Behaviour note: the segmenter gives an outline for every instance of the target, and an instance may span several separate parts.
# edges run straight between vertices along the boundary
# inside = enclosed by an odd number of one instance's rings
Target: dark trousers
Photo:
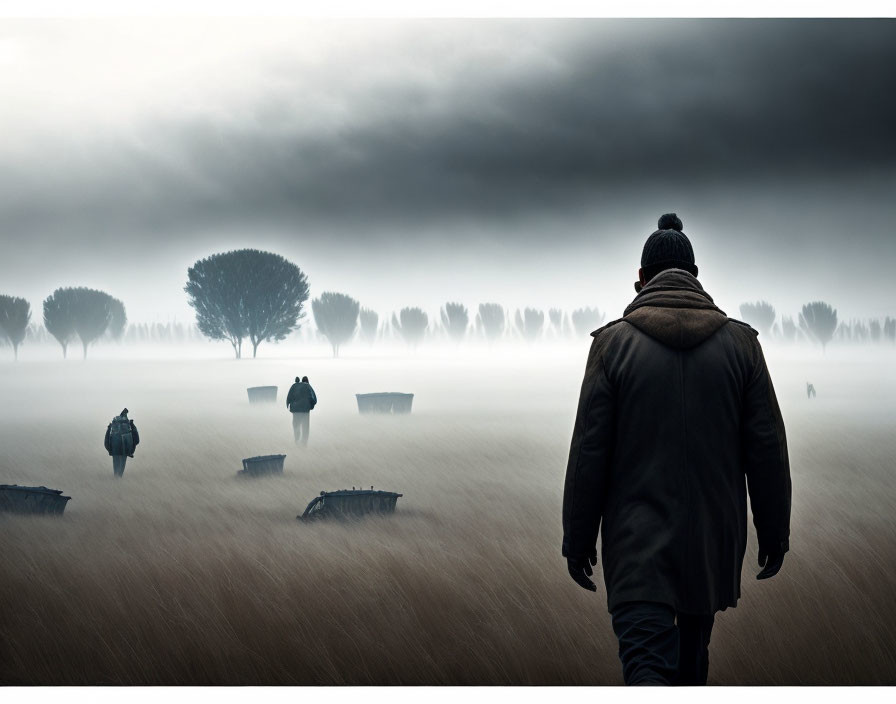
[[[127,456],[125,455],[112,455],[114,476],[118,477],[122,477],[125,467]]]
[[[308,442],[310,427],[310,412],[293,412],[293,426],[295,443],[307,446]]]
[[[619,655],[623,668],[625,685],[706,685],[708,671],[708,648],[715,615],[694,615],[678,613],[669,605],[653,602],[629,602],[619,605],[612,613],[613,628],[619,641]]]

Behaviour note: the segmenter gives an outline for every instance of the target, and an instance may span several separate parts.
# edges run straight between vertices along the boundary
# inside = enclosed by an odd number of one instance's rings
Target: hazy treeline
[[[786,343],[808,342],[820,344],[824,348],[832,341],[858,344],[887,342],[896,345],[896,319],[887,316],[884,318],[854,319],[849,322],[838,320],[837,311],[828,303],[817,301],[805,304],[795,318],[791,316],[778,316],[774,307],[766,301],[759,301],[755,303],[745,303],[740,306],[741,319],[758,329],[765,340],[769,338]]]
[[[56,289],[43,303],[43,326],[36,330],[31,324],[31,304],[24,298],[5,295],[0,296],[0,343],[5,342],[12,345],[17,360],[19,345],[28,338],[53,337],[61,346],[63,357],[67,356],[68,346],[76,340],[80,342],[85,359],[90,345],[107,335],[118,340],[124,333],[127,323],[127,316],[123,302],[103,291],[82,287]]]
[[[459,302],[446,302],[433,317],[420,307],[409,306],[383,316],[345,292],[324,291],[310,302],[314,326],[303,326],[310,289],[308,278],[297,265],[274,253],[245,249],[210,255],[188,268],[184,290],[197,319],[194,325],[174,322],[129,324],[124,303],[105,292],[82,287],[58,289],[42,302],[42,324],[32,323],[30,303],[23,298],[0,294],[0,344],[12,345],[16,360],[21,343],[58,343],[65,358],[69,343],[80,341],[85,359],[90,345],[100,342],[123,344],[185,344],[207,339],[230,342],[236,357],[241,358],[244,340],[250,342],[254,358],[261,343],[268,341],[328,342],[336,358],[344,346],[354,344],[403,343],[412,349],[431,342],[458,345],[471,342],[493,343],[504,340],[518,340],[530,344],[546,341],[583,338],[606,322],[606,314],[596,307],[584,307],[571,310],[532,308],[512,309],[495,302],[482,302],[473,310]],[[740,317],[759,331],[762,339],[788,343],[811,342],[825,349],[829,343],[896,343],[896,322],[893,318],[840,321],[833,306],[823,301],[807,302],[795,316],[780,315],[768,301],[740,304]]]
[[[176,322],[128,323],[123,334],[118,338],[108,332],[98,339],[95,344],[175,344],[207,341],[195,324],[188,324]],[[27,344],[56,344],[56,341],[43,325],[28,325],[24,342]]]
[[[581,339],[606,322],[606,316],[596,308],[585,307],[569,311],[553,308],[544,311],[532,308],[512,309],[497,303],[485,303],[472,310],[459,303],[447,302],[435,316],[418,307],[409,307],[382,317],[375,311],[361,307],[360,303],[345,294],[330,294],[321,295],[321,301],[333,296],[343,296],[359,307],[357,318],[352,315],[338,323],[326,317],[325,306],[319,305],[313,315],[313,324],[298,325],[284,340],[290,344],[327,344],[339,350],[348,345],[363,347],[402,344],[412,348],[428,344],[488,344],[511,340],[535,343]],[[209,342],[195,323],[170,322],[128,323],[123,334],[116,338],[109,330],[92,344],[102,345],[180,345]],[[882,319],[855,319],[838,323],[829,342],[838,345],[896,344],[896,318],[886,317]],[[763,327],[742,312],[740,317],[758,329],[764,342],[771,339],[780,344],[819,344],[809,327],[800,327],[799,317],[783,316],[772,320],[772,325]],[[26,328],[21,345],[53,345],[58,343],[43,325],[31,322]]]

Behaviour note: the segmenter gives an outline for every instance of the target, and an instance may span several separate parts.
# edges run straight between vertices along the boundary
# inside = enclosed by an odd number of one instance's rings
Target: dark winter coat
[[[563,502],[564,557],[593,556],[600,527],[602,560],[609,610],[626,601],[657,601],[686,613],[708,614],[737,604],[747,533],[747,491],[760,546],[788,543],[791,487],[784,425],[756,331],[744,323],[727,318],[691,273],[676,269],[661,272],[645,285],[621,318],[596,331],[587,364],[570,451]]]
[[[110,455],[131,455],[140,441],[139,434],[133,420],[129,420],[130,428],[130,439],[125,435],[112,435],[112,422],[107,427],[104,440],[104,447]]]
[[[287,408],[293,413],[300,412],[308,412],[312,410],[318,401],[316,395],[310,384],[306,382],[296,382],[291,387],[288,393],[286,401]]]

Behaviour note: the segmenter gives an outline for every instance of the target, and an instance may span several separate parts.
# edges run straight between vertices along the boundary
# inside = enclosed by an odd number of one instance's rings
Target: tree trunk
[[[82,341],[83,349],[83,358],[85,361],[87,357],[87,353],[88,343],[83,341]]]
[[[17,357],[18,343],[14,343],[13,345],[14,349],[14,361],[17,361]]]
[[[260,344],[260,340],[258,341],[252,341],[253,349],[253,359],[256,358],[257,350],[258,345]]]
[[[67,357],[67,343],[61,343],[63,352],[63,356],[65,360]]]

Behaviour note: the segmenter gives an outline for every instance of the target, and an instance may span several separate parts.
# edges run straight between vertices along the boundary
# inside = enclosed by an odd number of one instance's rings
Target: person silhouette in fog
[[[789,548],[791,485],[785,428],[756,330],[724,315],[698,281],[693,249],[676,214],[663,215],[643,249],[636,296],[622,317],[593,332],[567,466],[563,502],[563,554],[571,578],[586,590],[597,591],[590,577],[597,562],[596,541],[600,531],[603,576],[625,683],[701,685],[707,682],[709,642],[716,612],[737,605],[747,534],[747,493],[758,540],[759,580],[777,574]]]
[[[310,412],[317,403],[317,397],[306,376],[301,379],[297,376],[287,395],[286,403],[287,407],[292,414],[295,443],[307,446],[309,437],[310,425]]]
[[[133,458],[136,447],[140,441],[139,434],[133,421],[128,418],[128,409],[124,408],[118,416],[114,417],[107,427],[104,440],[105,449],[112,456],[114,477],[123,477],[127,457]]]

